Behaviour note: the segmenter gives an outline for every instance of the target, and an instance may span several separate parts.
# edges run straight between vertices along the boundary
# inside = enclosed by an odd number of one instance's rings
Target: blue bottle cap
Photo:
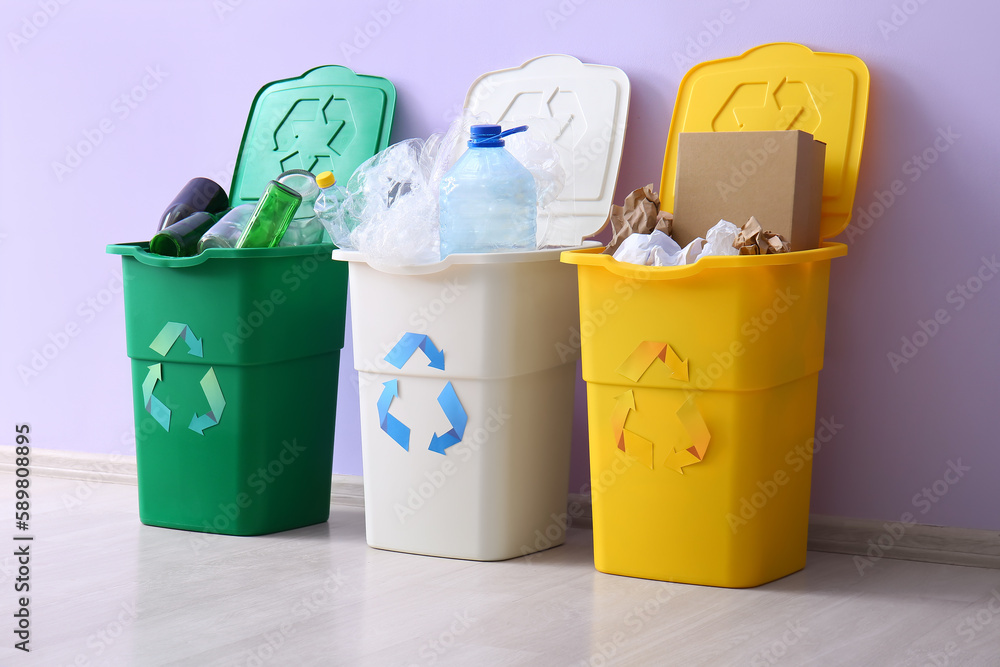
[[[501,132],[501,126],[493,124],[472,125],[470,129],[471,136],[467,146],[471,148],[486,147],[502,147],[506,145],[502,137],[521,132],[528,130],[526,125],[513,128]]]

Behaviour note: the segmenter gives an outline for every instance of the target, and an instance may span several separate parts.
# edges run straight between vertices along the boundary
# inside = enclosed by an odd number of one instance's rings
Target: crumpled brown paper
[[[751,216],[741,229],[736,239],[733,243],[733,247],[740,250],[739,255],[758,255],[784,253],[790,251],[790,243],[782,236],[769,231],[764,231],[755,217]]]
[[[653,189],[653,184],[649,184],[644,187],[634,191],[627,196],[623,206],[613,205],[611,209],[610,217],[613,233],[612,240],[604,251],[605,254],[613,254],[624,239],[634,233],[649,234],[656,229],[670,235],[672,231],[673,215],[668,212],[659,210],[660,203],[658,195]]]

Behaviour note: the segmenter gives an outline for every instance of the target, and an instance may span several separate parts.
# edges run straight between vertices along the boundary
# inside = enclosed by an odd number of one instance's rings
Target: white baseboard
[[[331,500],[332,504],[337,505],[364,508],[364,493],[362,477],[361,476],[333,474],[331,490]]]
[[[136,456],[85,453],[68,451],[39,449],[33,447],[31,451],[30,466],[32,476],[80,480],[133,485],[137,485]],[[14,472],[16,454],[14,446],[0,444],[0,472]]]
[[[904,527],[883,521],[816,515],[810,515],[808,550],[866,556],[879,553],[872,545],[877,545],[882,557],[935,563],[1000,569],[1000,531],[994,531],[927,525],[916,525]],[[35,476],[137,485],[136,460],[134,456],[83,453],[40,449],[31,449],[31,474]],[[332,475],[331,504],[364,508],[363,482],[361,476]],[[572,525],[584,528],[592,527],[592,511],[590,497],[571,493],[568,500],[568,512]],[[0,446],[0,472],[14,472],[14,446]]]

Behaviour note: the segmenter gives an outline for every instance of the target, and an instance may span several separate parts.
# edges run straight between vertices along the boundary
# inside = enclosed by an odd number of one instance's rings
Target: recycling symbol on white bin
[[[434,433],[431,438],[428,450],[444,455],[449,447],[461,442],[468,422],[468,416],[457,395],[452,384],[449,380],[436,399],[453,428],[441,435]],[[398,369],[402,368],[419,348],[427,357],[431,368],[444,371],[444,353],[435,346],[428,335],[406,332],[385,357],[386,361]],[[384,388],[378,399],[377,406],[381,430],[385,432],[405,450],[409,451],[410,428],[388,412],[393,398],[399,396],[399,378],[383,382]]]

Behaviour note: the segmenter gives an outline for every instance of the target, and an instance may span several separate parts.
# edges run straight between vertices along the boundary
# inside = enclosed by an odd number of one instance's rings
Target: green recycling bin
[[[122,255],[127,349],[132,368],[140,520],[146,525],[234,535],[268,534],[328,520],[338,373],[345,323],[348,267],[331,259],[333,244],[257,249],[209,249],[193,257],[175,258],[150,254],[147,242],[108,245],[108,253]],[[230,195],[231,206],[255,201],[268,181],[288,169],[331,170],[345,181],[359,164],[386,147],[395,104],[395,88],[384,78],[358,75],[341,66],[324,66],[298,77],[268,84],[256,96],[244,134]]]

